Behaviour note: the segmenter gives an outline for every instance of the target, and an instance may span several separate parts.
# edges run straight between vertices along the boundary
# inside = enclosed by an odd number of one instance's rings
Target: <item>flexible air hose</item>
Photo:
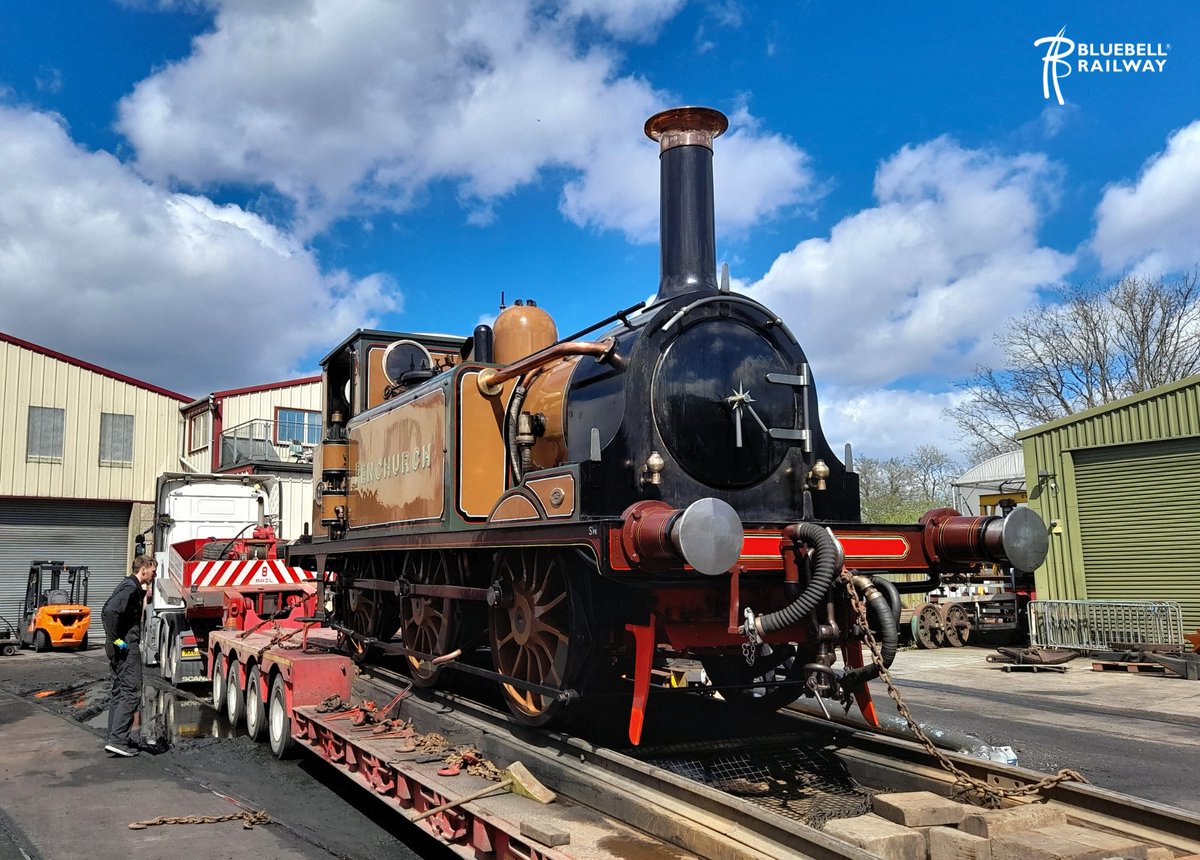
[[[888,598],[885,594],[886,586],[882,590],[876,586],[881,577],[874,577],[868,580],[865,576],[858,576],[854,578],[854,586],[861,591],[866,602],[868,616],[879,636],[880,652],[880,659],[885,667],[890,667],[895,657],[898,646],[898,615],[893,614]],[[845,688],[854,689],[879,675],[879,667],[872,661],[869,665],[846,671],[840,681]]]
[[[883,576],[877,575],[871,577],[872,584],[885,593],[893,619],[898,624],[901,611],[901,598],[898,590],[895,584]]]
[[[796,541],[803,540],[813,548],[815,556],[813,576],[805,589],[797,599],[783,609],[759,616],[756,624],[764,634],[798,623],[825,599],[835,575],[835,568],[839,553],[835,540],[826,529],[810,522],[799,522],[794,527]]]

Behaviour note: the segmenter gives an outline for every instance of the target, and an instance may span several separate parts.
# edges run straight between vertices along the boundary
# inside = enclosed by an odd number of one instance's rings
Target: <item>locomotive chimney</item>
[[[657,301],[699,290],[714,292],[718,289],[716,277],[712,158],[712,141],[728,128],[728,120],[720,111],[698,107],[679,107],[653,115],[645,124],[645,134],[660,143],[660,243],[661,275]]]

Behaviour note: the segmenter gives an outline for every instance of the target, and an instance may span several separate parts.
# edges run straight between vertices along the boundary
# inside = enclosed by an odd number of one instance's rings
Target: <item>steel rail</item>
[[[425,691],[405,701],[405,714],[419,731],[444,731],[448,721],[454,724],[455,743],[469,743],[494,761],[523,761],[551,789],[604,814],[706,858],[726,860],[759,860],[764,857],[808,857],[817,860],[873,860],[876,856],[786,817],[768,814],[753,803],[638,760],[630,756],[568,735],[518,726],[501,713],[464,697],[440,691]],[[382,696],[394,683],[404,683],[405,676],[376,666],[364,667],[358,682]]]
[[[621,821],[637,821],[640,828],[708,857],[703,849],[711,836],[698,836],[694,845],[678,841],[677,815],[689,815],[716,834],[752,833],[756,851],[764,851],[766,845],[812,857],[847,858],[870,856],[818,831],[743,799],[570,735],[518,726],[505,714],[457,694],[428,690],[429,700],[413,699],[406,706],[427,713],[432,722],[446,721],[448,713],[490,757],[509,760],[539,760],[560,783],[551,787]],[[946,795],[954,778],[940,768],[919,743],[793,711],[782,712],[797,727],[794,733],[766,738],[743,737],[734,740],[746,745],[777,743],[815,732],[827,734],[833,754],[865,785],[902,791],[927,790]],[[1077,822],[1119,832],[1187,854],[1200,853],[1200,814],[1085,784],[1063,782],[1045,792],[1045,799]],[[1038,780],[1044,775],[1028,769],[956,753],[946,755],[974,777],[1004,787]],[[405,683],[405,676],[374,665],[365,671],[387,683]],[[631,808],[643,799],[649,808]]]

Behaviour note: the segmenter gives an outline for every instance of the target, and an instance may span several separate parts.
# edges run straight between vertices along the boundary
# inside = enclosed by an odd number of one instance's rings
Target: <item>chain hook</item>
[[[747,606],[743,611],[744,623],[742,628],[745,633],[747,640],[742,646],[742,652],[748,666],[754,666],[762,644],[762,638],[758,631],[753,610]]]

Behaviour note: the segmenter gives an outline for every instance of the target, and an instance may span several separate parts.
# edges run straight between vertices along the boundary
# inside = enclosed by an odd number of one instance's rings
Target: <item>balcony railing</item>
[[[303,430],[291,422],[281,422],[265,419],[253,419],[223,431],[220,438],[220,467],[225,468],[252,463],[312,463],[314,446],[298,438],[294,439],[289,438],[289,432]]]

